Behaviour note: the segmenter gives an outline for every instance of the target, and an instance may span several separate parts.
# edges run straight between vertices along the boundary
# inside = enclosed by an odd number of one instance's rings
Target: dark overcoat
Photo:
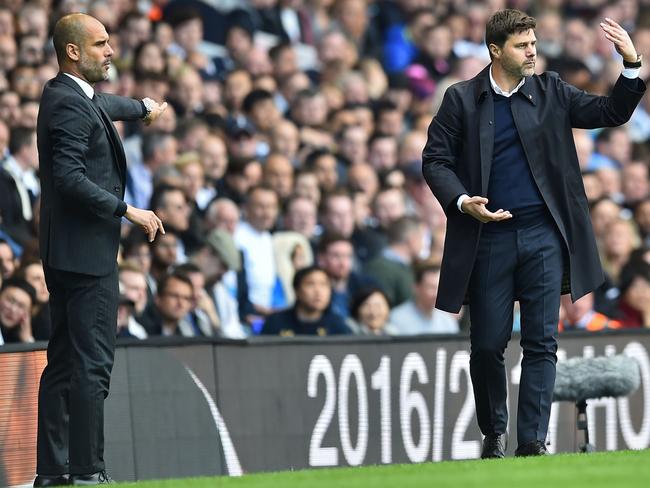
[[[562,290],[575,300],[602,284],[603,277],[571,128],[589,129],[622,125],[629,119],[646,89],[642,80],[620,77],[608,96],[599,96],[587,93],[561,80],[556,72],[546,72],[528,78],[511,100],[512,113],[533,177],[566,245],[568,259],[565,263],[565,276]],[[447,227],[436,308],[457,313],[464,301],[475,259],[480,236],[483,225],[499,225],[495,223],[484,224],[457,209],[456,202],[461,194],[487,196],[494,141],[494,107],[488,66],[474,78],[453,85],[447,89],[442,103],[428,130],[428,140],[423,152],[423,174],[430,188],[447,215]]]

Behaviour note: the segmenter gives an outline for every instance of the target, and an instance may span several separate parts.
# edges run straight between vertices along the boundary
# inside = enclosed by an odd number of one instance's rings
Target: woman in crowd
[[[391,335],[395,333],[394,328],[389,322],[390,308],[388,299],[383,291],[377,287],[370,287],[362,289],[353,297],[350,308],[352,318],[349,322],[350,327],[359,335],[379,336],[386,335]]]
[[[650,328],[650,264],[644,261],[630,261],[621,272],[620,287],[619,318],[623,324],[623,328]]]
[[[49,340],[51,331],[51,325],[49,309],[49,292],[45,280],[45,276],[42,263],[39,259],[32,258],[22,261],[20,268],[15,272],[15,277],[24,280],[34,288],[35,292],[35,299],[32,307],[31,314],[32,333],[35,340]]]

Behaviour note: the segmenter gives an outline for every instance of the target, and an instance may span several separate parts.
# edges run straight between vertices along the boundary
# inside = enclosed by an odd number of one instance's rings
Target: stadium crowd
[[[2,0],[0,10],[0,344],[49,339],[48,292],[38,251],[39,187],[36,127],[41,90],[58,71],[50,34],[54,23],[64,14],[81,10],[94,16],[108,28],[114,53],[109,81],[96,85],[99,91],[169,102],[169,108],[155,124],[116,123],[124,141],[128,165],[126,202],[154,210],[167,230],[150,244],[141,230],[124,223],[119,261],[120,297],[117,337],[196,336],[239,338],[260,334],[316,334],[403,335],[467,331],[468,314],[451,315],[434,309],[445,230],[445,214],[422,178],[421,159],[428,126],[449,84],[472,77],[490,62],[483,32],[490,13],[508,5],[537,16],[538,71],[553,70],[579,88],[606,95],[622,70],[621,60],[597,26],[607,16],[627,28],[644,60],[641,77],[650,76],[650,0],[491,0],[483,3],[464,0],[151,0]],[[574,137],[606,278],[605,286],[574,303],[563,296],[560,330],[650,327],[650,94],[646,96],[627,125],[596,131],[575,130]]]

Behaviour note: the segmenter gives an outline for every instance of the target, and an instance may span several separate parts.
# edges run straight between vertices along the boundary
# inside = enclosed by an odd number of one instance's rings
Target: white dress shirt
[[[82,79],[68,73],[63,73],[75,81],[81,88],[88,98],[93,99],[94,97],[94,89],[92,85],[91,85],[86,81]]]
[[[243,251],[249,290],[249,298],[252,303],[259,306],[270,308],[273,302],[273,292],[277,276],[273,248],[272,236],[269,231],[259,232],[247,222],[243,221],[238,225],[234,235],[235,244]]]
[[[454,316],[446,312],[434,308],[429,313],[423,313],[415,304],[413,300],[409,300],[394,308],[390,314],[390,321],[394,328],[396,335],[442,334],[454,334],[459,332],[459,326],[458,322]]]

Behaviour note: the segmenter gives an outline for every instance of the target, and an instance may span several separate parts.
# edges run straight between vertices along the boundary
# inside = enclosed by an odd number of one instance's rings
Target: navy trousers
[[[545,210],[541,214],[524,222],[511,221],[484,224],[469,289],[471,353],[470,366],[479,427],[484,435],[505,433],[508,421],[506,372],[504,362],[504,352],[512,333],[514,301],[519,300],[521,313],[521,344],[523,351],[517,418],[517,437],[520,445],[533,441],[545,441],[548,427],[555,377],[558,320],[565,248],[563,240],[550,214]]]

